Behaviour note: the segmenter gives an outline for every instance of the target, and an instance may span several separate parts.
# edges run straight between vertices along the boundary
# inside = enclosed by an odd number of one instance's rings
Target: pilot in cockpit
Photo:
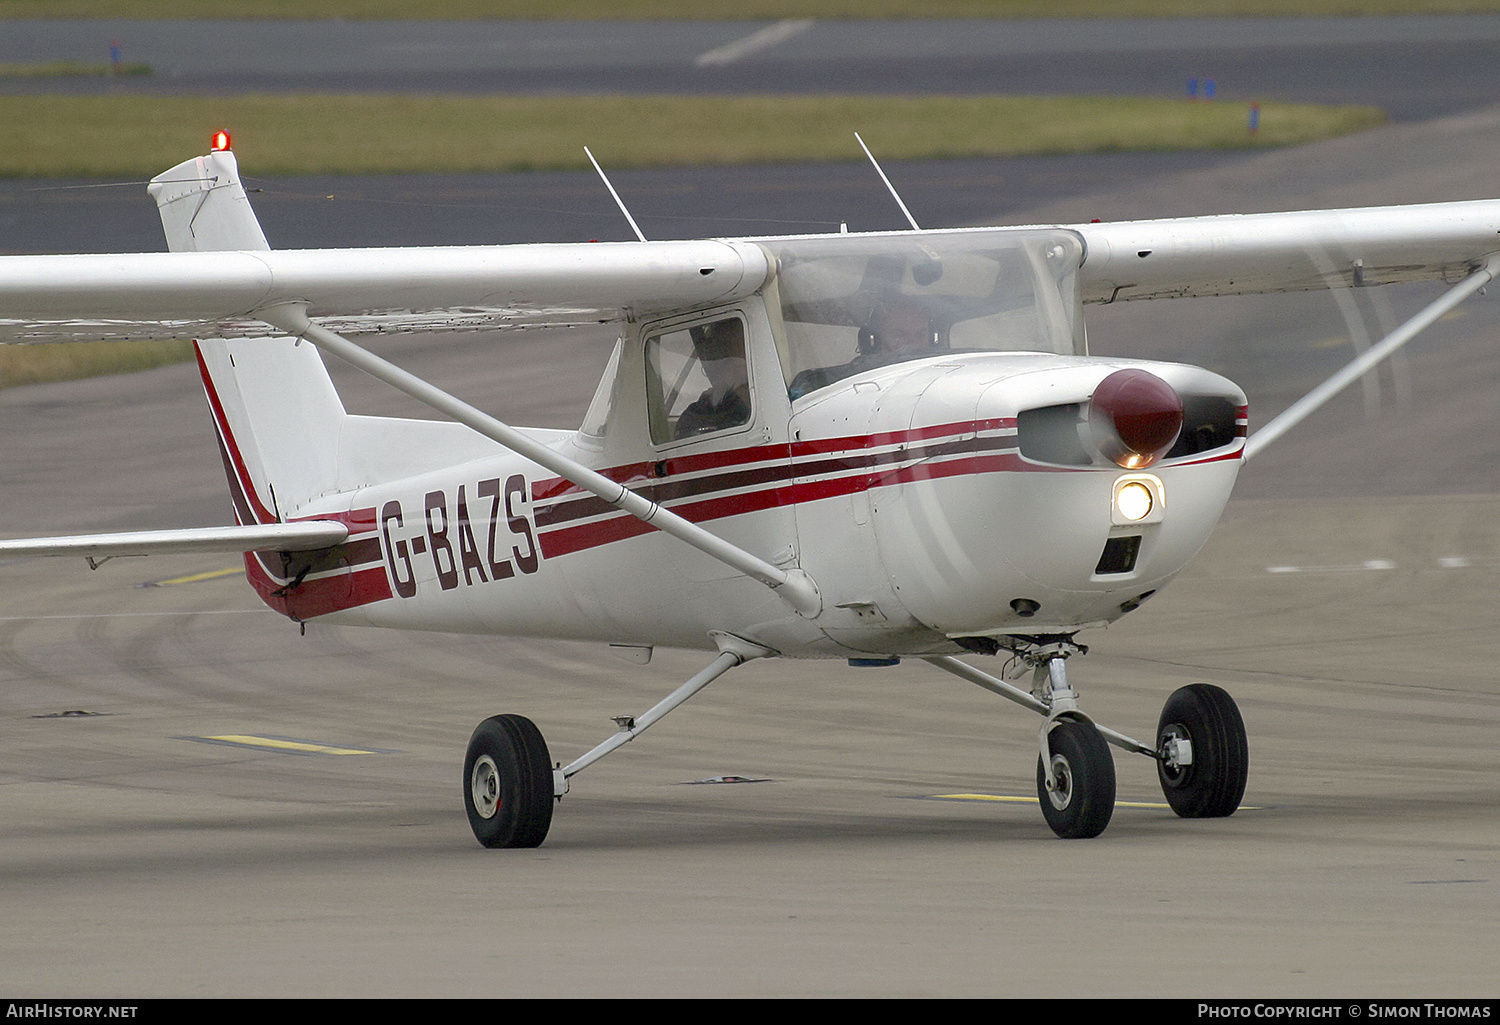
[[[938,336],[928,311],[919,300],[896,294],[884,296],[874,302],[869,316],[857,337],[857,353],[851,361],[842,365],[804,370],[793,379],[789,389],[790,397],[794,399],[860,372],[933,354],[938,350]]]
[[[921,357],[936,347],[936,333],[926,310],[917,300],[897,295],[885,298],[875,304],[866,328],[860,331],[859,354],[851,365],[852,371]]]

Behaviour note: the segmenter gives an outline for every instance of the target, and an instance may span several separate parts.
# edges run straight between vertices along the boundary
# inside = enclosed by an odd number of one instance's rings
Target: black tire
[[[553,773],[549,754],[541,733],[529,719],[516,715],[498,715],[481,722],[470,739],[464,765],[463,790],[466,809],[473,833],[483,846],[493,848],[537,848],[546,839],[554,806]]]
[[[1176,814],[1184,818],[1227,817],[1237,810],[1246,788],[1249,760],[1247,738],[1243,720],[1235,702],[1225,690],[1209,684],[1194,684],[1177,690],[1167,699],[1160,717],[1157,738],[1158,752],[1169,737],[1184,737],[1192,743],[1193,763],[1173,768],[1158,760],[1158,774],[1166,799]]]
[[[1061,721],[1049,732],[1048,741],[1054,772],[1059,784],[1059,790],[1048,792],[1045,771],[1040,755],[1037,764],[1037,791],[1044,818],[1058,836],[1066,839],[1095,837],[1103,832],[1112,817],[1116,794],[1115,765],[1107,744],[1094,725],[1085,722]]]

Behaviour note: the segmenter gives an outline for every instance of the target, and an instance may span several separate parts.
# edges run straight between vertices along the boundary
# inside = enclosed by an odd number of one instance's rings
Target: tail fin
[[[199,363],[219,438],[237,516],[241,523],[271,522],[289,519],[305,504],[335,487],[340,436],[349,418],[315,347],[286,338],[198,342]],[[235,157],[228,148],[217,148],[208,155],[189,160],[153,178],[147,189],[158,205],[169,248],[173,251],[266,251],[270,249],[239,179]]]

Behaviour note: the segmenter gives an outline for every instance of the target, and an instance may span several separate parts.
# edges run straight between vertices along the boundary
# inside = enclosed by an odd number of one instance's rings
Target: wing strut
[[[281,331],[306,340],[518,454],[538,464],[597,497],[764,584],[804,617],[815,618],[823,606],[815,582],[801,569],[784,570],[732,544],[618,483],[568,458],[493,417],[340,336],[311,322],[302,303],[258,311],[257,315]]]
[[[1359,377],[1495,278],[1500,272],[1500,253],[1493,253],[1467,277],[1324,382],[1285,410],[1248,439],[1243,450],[1242,459],[1249,460]]]

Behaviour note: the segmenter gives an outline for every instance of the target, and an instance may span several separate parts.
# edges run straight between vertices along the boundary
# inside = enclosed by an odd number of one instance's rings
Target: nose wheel
[[[1037,769],[1037,785],[1039,801],[1046,822],[1060,838],[1090,838],[1100,835],[1110,822],[1116,798],[1116,779],[1114,762],[1106,742],[1092,723],[1079,721],[1058,721],[1048,733],[1047,744],[1052,779],[1049,785],[1047,769],[1039,755]]]
[[[1170,807],[1181,817],[1223,817],[1233,814],[1244,795],[1248,774],[1248,748],[1243,720],[1233,699],[1223,689],[1207,684],[1193,684],[1172,693],[1161,712],[1155,748],[1095,723],[1082,713],[1063,666],[1068,655],[1086,651],[1067,637],[1012,638],[1008,648],[1020,664],[1034,669],[1032,691],[1026,691],[966,663],[947,656],[928,656],[929,663],[1042,715],[1048,719],[1039,734],[1037,793],[1046,822],[1060,838],[1090,838],[1100,835],[1111,821],[1116,792],[1116,777],[1110,746],[1151,758],[1157,763],[1160,781]]]

